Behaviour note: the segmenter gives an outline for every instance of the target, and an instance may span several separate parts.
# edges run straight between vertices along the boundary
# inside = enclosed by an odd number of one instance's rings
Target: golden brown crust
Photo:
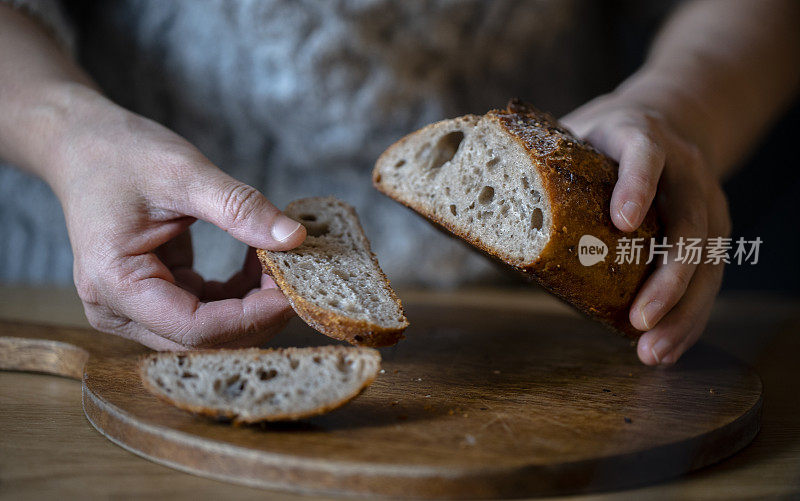
[[[221,410],[199,405],[195,405],[170,398],[149,382],[149,378],[145,374],[145,365],[147,361],[158,356],[157,352],[140,357],[139,366],[140,378],[145,388],[160,400],[183,410],[196,414],[219,420],[230,420],[234,425],[251,424],[261,422],[271,422],[299,420],[327,413],[342,406],[359,395],[374,382],[377,376],[377,372],[369,378],[364,380],[358,390],[340,400],[329,403],[306,412],[275,414],[267,416],[254,416],[249,418],[243,417],[232,411]],[[277,352],[281,354],[290,354],[299,348],[286,348],[264,349],[250,348],[251,349],[228,350],[232,356],[243,356],[241,352],[249,352],[256,355],[266,352]],[[200,350],[186,353],[185,356],[190,357],[200,356],[206,353],[221,350]],[[330,347],[319,347],[324,349]]]
[[[404,314],[402,303],[391,287],[388,279],[380,267],[360,224],[358,217],[354,209],[349,205],[339,202],[350,214],[356,221],[367,251],[387,286],[391,298],[397,305],[403,315],[404,325],[398,328],[388,328],[363,320],[351,318],[331,310],[322,308],[305,299],[302,291],[295,290],[290,284],[280,267],[272,259],[269,251],[258,249],[257,254],[265,272],[270,275],[289,301],[295,311],[301,319],[314,329],[332,338],[345,341],[357,346],[382,347],[394,345],[403,337],[403,332],[410,325]],[[293,202],[287,206],[287,210],[292,206]]]
[[[512,100],[506,110],[489,113],[528,153],[550,198],[552,223],[551,238],[535,262],[522,268],[532,276],[545,288],[590,316],[610,325],[632,337],[642,334],[630,324],[628,315],[631,303],[650,271],[651,266],[645,264],[651,237],[655,237],[658,231],[657,217],[654,208],[650,209],[639,228],[634,232],[626,233],[616,228],[610,218],[610,200],[617,178],[617,164],[558,125],[553,118],[524,103]],[[615,263],[612,254],[603,262],[590,266],[583,266],[577,258],[577,247],[581,236],[589,234],[597,237],[609,246],[609,254],[613,253],[619,238],[644,238],[643,259],[638,263]]]
[[[501,253],[468,236],[465,232],[419,207],[414,207],[403,201],[403,197],[381,183],[377,167],[373,173],[373,182],[377,189],[415,211],[491,256],[531,277],[547,290],[589,316],[631,337],[638,337],[641,333],[630,324],[628,314],[631,303],[652,268],[644,263],[616,264],[613,255],[618,238],[644,238],[643,258],[647,258],[650,240],[658,231],[657,217],[652,207],[638,230],[626,234],[614,226],[609,214],[611,196],[617,177],[617,164],[558,125],[555,119],[520,101],[512,100],[507,109],[490,111],[486,117],[494,121],[525,149],[538,173],[551,204],[551,237],[534,262],[518,265],[504,260]],[[584,267],[577,258],[578,243],[582,235],[593,235],[609,246],[609,255],[604,262]],[[404,144],[402,140],[391,146],[387,152]]]

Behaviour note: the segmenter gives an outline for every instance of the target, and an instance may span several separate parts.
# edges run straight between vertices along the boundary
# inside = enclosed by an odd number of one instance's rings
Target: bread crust
[[[269,251],[258,249],[257,254],[265,272],[270,275],[287,298],[293,309],[304,322],[319,332],[335,339],[345,341],[357,346],[378,347],[392,346],[402,339],[404,330],[410,325],[406,317],[401,301],[392,288],[388,279],[380,267],[376,256],[372,251],[355,210],[349,205],[337,200],[337,203],[355,219],[363,243],[382,279],[387,286],[391,298],[403,314],[404,322],[400,328],[387,328],[365,320],[351,318],[334,311],[323,308],[305,299],[303,292],[293,288],[281,269],[272,258]],[[287,211],[295,204],[309,199],[301,199],[287,205]]]
[[[263,416],[243,417],[233,411],[221,410],[199,405],[195,405],[173,399],[164,394],[156,386],[152,385],[145,373],[146,362],[151,359],[157,357],[159,353],[153,353],[139,357],[139,368],[140,378],[145,388],[160,400],[181,409],[195,414],[213,418],[219,420],[229,420],[235,425],[253,424],[263,422],[292,421],[311,417],[327,413],[342,406],[362,393],[377,378],[378,370],[370,377],[364,380],[358,390],[338,400],[305,412],[286,413]],[[297,352],[303,348],[283,348],[267,349],[249,348],[247,349],[225,350],[233,356],[243,357],[260,355],[266,352],[276,352],[282,355],[289,355]],[[188,358],[192,358],[221,350],[200,350],[181,353]],[[325,350],[336,349],[336,346],[322,346],[314,349]],[[375,355],[380,362],[380,354],[375,350]]]
[[[519,100],[512,100],[506,109],[489,111],[484,117],[494,122],[524,149],[538,174],[551,205],[550,239],[534,261],[520,265],[508,262],[498,250],[489,247],[425,209],[405,203],[401,194],[382,184],[378,167],[383,159],[405,143],[409,135],[392,145],[379,159],[373,172],[373,183],[378,190],[418,213],[506,265],[516,269],[537,282],[544,288],[588,316],[632,338],[637,338],[642,334],[629,323],[629,311],[631,303],[653,267],[642,260],[638,263],[616,263],[612,254],[619,238],[643,238],[642,256],[646,258],[649,252],[650,239],[659,233],[658,216],[652,206],[639,228],[629,234],[615,228],[609,213],[611,197],[617,178],[618,167],[616,163],[559,125],[554,118]],[[582,235],[593,235],[609,246],[609,257],[594,266],[583,266],[578,259],[578,243]],[[425,133],[424,129],[413,134]]]

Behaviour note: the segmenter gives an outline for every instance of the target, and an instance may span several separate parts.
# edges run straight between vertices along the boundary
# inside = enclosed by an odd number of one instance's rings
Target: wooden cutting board
[[[763,390],[758,375],[739,361],[711,347],[700,344],[669,370],[641,366],[630,343],[577,316],[502,305],[411,304],[406,308],[413,325],[399,346],[382,350],[384,372],[366,392],[345,407],[327,415],[294,423],[239,427],[192,416],[157,400],[143,389],[136,372],[137,358],[148,350],[129,341],[88,330],[0,322],[0,369],[38,371],[83,379],[83,409],[93,426],[115,443],[146,458],[191,473],[247,485],[302,492],[349,493],[427,498],[496,498],[615,489],[667,479],[723,459],[747,445],[758,432]],[[276,345],[328,344],[329,340],[296,321],[276,341]]]

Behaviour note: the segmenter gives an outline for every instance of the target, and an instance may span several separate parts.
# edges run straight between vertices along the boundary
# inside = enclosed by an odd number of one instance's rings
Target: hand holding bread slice
[[[375,347],[396,345],[409,323],[404,314],[401,303],[381,269],[352,207],[332,197],[300,199],[289,204],[284,212],[288,216],[299,221],[306,227],[307,237],[303,244],[292,250],[279,252],[259,249],[258,254],[265,271],[271,275],[302,320],[323,334],[358,345]]]
[[[513,99],[505,110],[493,110],[482,116],[469,115],[432,124],[399,140],[380,156],[373,171],[373,181],[377,189],[491,256],[533,278],[546,289],[591,317],[633,337],[641,334],[629,323],[628,314],[631,303],[650,270],[647,260],[650,240],[658,231],[656,214],[651,208],[638,230],[626,234],[614,226],[609,216],[610,199],[617,177],[616,163],[567,131],[551,117],[522,102]],[[605,259],[591,266],[585,266],[578,260],[578,244],[583,235],[591,235],[608,245],[609,253]],[[620,238],[637,238],[643,246],[638,262],[614,262],[613,253]]]

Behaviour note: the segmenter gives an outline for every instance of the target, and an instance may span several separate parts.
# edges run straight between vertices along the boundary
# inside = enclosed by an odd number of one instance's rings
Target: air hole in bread
[[[296,370],[299,365],[299,360],[292,358],[289,359],[290,363],[290,367],[292,370]]]
[[[456,205],[452,204],[449,206],[450,212],[451,212],[453,216],[457,216],[457,210]]]
[[[349,372],[350,368],[350,363],[343,354],[339,354],[337,361],[337,368],[340,372],[345,373]],[[357,338],[361,336],[356,336]],[[355,340],[358,341],[358,339]]]
[[[522,184],[523,188],[527,190],[528,189],[530,188],[529,182],[527,178],[523,176],[521,179]]]
[[[489,186],[484,186],[478,196],[478,202],[484,205],[489,204],[493,200],[495,191],[493,187]]]
[[[305,225],[308,236],[319,237],[323,236],[329,233],[330,229],[328,224],[323,222],[309,222]]]
[[[242,393],[247,384],[247,379],[242,379],[237,375],[228,379],[228,383],[225,390],[225,396],[232,399],[239,397]]]
[[[187,371],[186,371],[181,374],[181,378],[185,379],[192,378],[196,378],[198,377],[197,374],[191,373]],[[179,366],[183,364],[182,363],[179,358]]]
[[[464,133],[460,131],[453,131],[441,137],[436,144],[430,158],[429,169],[433,170],[437,169],[452,159],[455,155],[460,145],[464,138]]]
[[[499,161],[499,157],[496,157],[491,159],[486,163],[486,165],[489,169],[490,168],[494,167]]]
[[[313,222],[317,221],[317,217],[315,215],[311,214],[303,214],[298,217],[303,221],[309,222]]]
[[[340,278],[345,281],[349,281],[352,278],[349,272],[338,269],[334,269],[332,272],[334,275]]]
[[[260,368],[257,374],[260,381],[265,381],[269,380],[277,376],[278,372],[274,369],[267,370],[261,369]]]
[[[539,208],[534,208],[531,218],[531,229],[541,230],[543,225],[543,211]]]
[[[396,168],[400,168],[406,164],[406,160],[405,159],[401,159],[393,166]]]

